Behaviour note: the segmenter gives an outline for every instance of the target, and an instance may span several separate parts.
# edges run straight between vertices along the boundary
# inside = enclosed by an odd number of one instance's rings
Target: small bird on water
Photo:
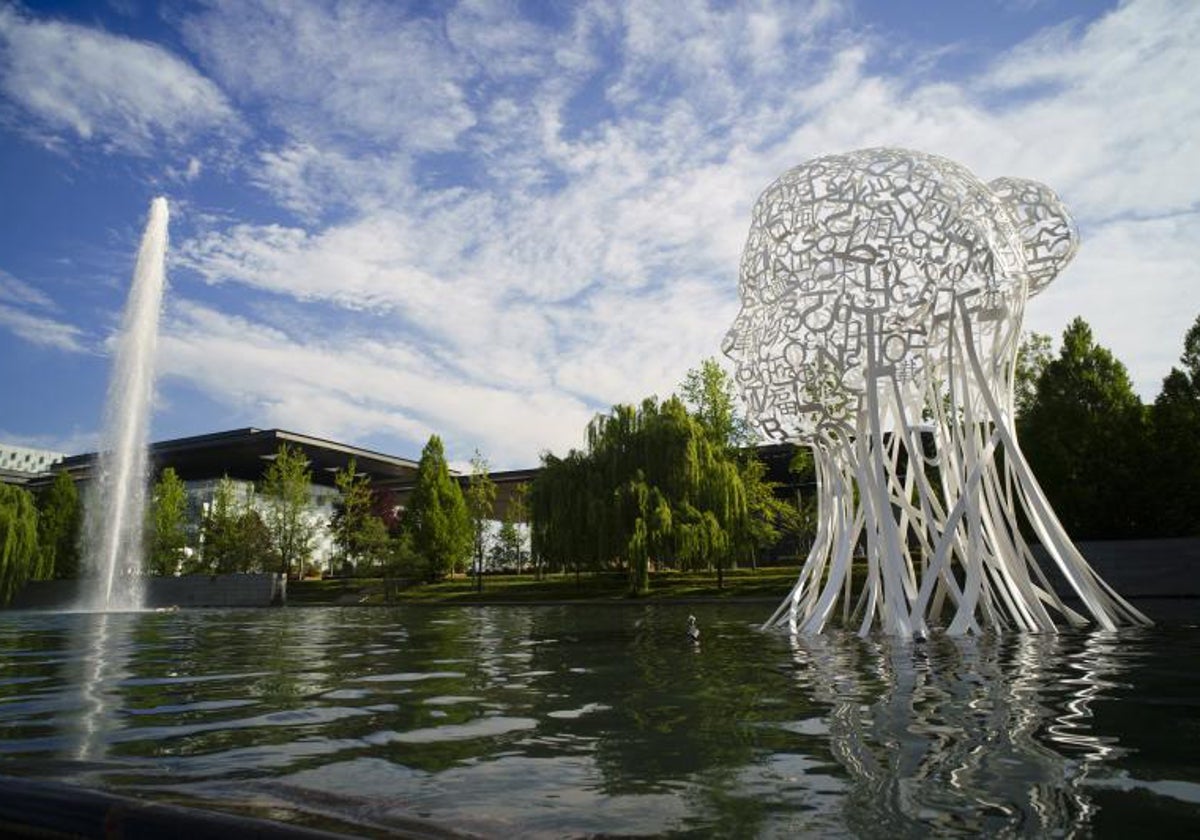
[[[700,635],[700,631],[697,625],[694,615],[688,615],[688,621],[687,634],[690,640],[694,642],[699,642]]]

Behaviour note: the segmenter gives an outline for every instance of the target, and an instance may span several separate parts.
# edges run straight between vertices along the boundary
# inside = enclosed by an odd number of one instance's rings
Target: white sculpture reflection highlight
[[[767,624],[819,633],[835,615],[864,634],[877,625],[888,634],[923,636],[936,621],[956,635],[989,627],[1039,631],[1094,622],[1106,629],[1150,622],[1101,580],[1075,548],[1048,503],[1018,446],[1013,419],[1013,380],[1026,299],[1045,288],[1077,252],[1078,238],[1069,213],[1049,187],[1008,177],[985,184],[960,165],[936,156],[898,149],[874,149],[814,159],[783,174],[757,200],[740,270],[741,311],[723,343],[756,429],[768,439],[808,444],[813,450],[819,489],[820,528],[792,592]],[[1023,517],[1083,608],[1073,610],[1057,594],[1018,525]],[[859,581],[851,572],[855,548],[865,543],[867,575]]]
[[[1051,836],[1069,826],[1083,836],[1095,830],[1096,788],[1119,785],[1124,774],[1118,762],[1129,749],[1096,727],[1092,709],[1098,701],[1113,700],[1129,661],[1119,653],[1128,649],[1129,636],[1094,631],[1086,634],[1026,634],[978,639],[941,637],[919,646],[888,638],[860,640],[845,635],[791,636],[797,688],[811,696],[815,717],[807,726],[824,728],[832,756],[845,771],[849,782],[843,810],[850,832],[871,836],[884,824],[893,836]]]

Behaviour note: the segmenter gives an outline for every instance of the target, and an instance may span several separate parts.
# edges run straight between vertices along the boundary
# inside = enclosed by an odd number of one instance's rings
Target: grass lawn
[[[582,574],[577,581],[575,574],[552,574],[538,580],[532,575],[485,575],[482,592],[476,592],[474,577],[453,577],[437,583],[392,590],[390,603],[491,603],[575,601],[653,601],[750,598],[781,599],[789,592],[798,572],[797,567],[766,567],[756,570],[742,569],[725,572],[724,588],[718,588],[716,573],[688,573],[666,572],[651,574],[650,591],[634,600],[627,595],[627,578],[622,574]],[[291,605],[372,604],[389,603],[384,580],[376,578],[289,581],[287,602]]]

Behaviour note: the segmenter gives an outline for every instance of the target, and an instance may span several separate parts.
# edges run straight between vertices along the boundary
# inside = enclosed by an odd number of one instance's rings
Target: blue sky
[[[162,194],[172,203],[171,242],[152,436],[161,439],[245,426],[280,427],[413,457],[434,431],[460,465],[477,449],[497,467],[532,466],[540,451],[577,445],[593,412],[675,389],[687,369],[713,354],[737,311],[736,268],[754,199],[778,173],[815,155],[877,145],[908,146],[958,159],[986,180],[1008,174],[1039,179],[1055,187],[1078,218],[1084,245],[1072,266],[1028,308],[1027,327],[1056,335],[1078,314],[1129,368],[1143,399],[1152,400],[1200,309],[1200,96],[1189,81],[1200,76],[1200,3],[1029,0],[957,2],[459,2],[101,2],[16,4],[0,2],[0,441],[74,452],[95,447],[111,344],[151,197]]]

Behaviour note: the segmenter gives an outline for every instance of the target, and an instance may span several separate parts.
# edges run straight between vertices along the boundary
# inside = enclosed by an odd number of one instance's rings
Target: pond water
[[[0,613],[0,773],[83,785],[122,794],[357,833],[386,834],[425,820],[447,829],[486,836],[676,835],[731,836],[1117,835],[1131,830],[1200,833],[1200,629],[1181,624],[1137,632],[933,639],[922,645],[836,634],[797,640],[756,629],[770,605],[610,606],[323,608],[104,615]],[[697,616],[703,637],[695,645],[684,634],[689,611]]]

